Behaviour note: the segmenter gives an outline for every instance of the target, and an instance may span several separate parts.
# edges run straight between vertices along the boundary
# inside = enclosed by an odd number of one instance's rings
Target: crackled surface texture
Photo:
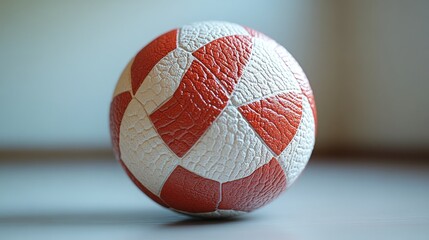
[[[240,114],[236,108],[229,105],[212,125],[202,139],[197,143],[189,154],[181,160],[181,165],[190,170],[206,178],[224,182],[242,178],[248,176],[256,169],[269,161],[273,156],[269,150],[246,121]]]
[[[117,160],[118,159],[120,158],[120,148],[119,144],[120,134],[120,129],[123,117],[126,109],[127,109],[128,105],[132,98],[130,93],[128,92],[124,92],[120,94],[115,96],[112,101],[110,111],[111,112],[110,117],[110,128],[112,140],[112,143]]]
[[[153,193],[158,194],[161,190],[163,183],[174,169],[179,161],[164,142],[154,128],[147,114],[139,101],[133,99],[125,112],[120,130],[120,151],[122,160],[137,179]]]
[[[300,122],[302,112],[301,95],[294,92],[290,92],[288,93],[284,93],[270,97],[241,106],[239,109],[242,114],[259,135],[273,152],[278,155],[283,151],[293,138]]]
[[[306,98],[303,98],[303,111],[301,121],[298,128],[296,133],[292,140],[284,151],[279,155],[279,161],[285,172],[288,180],[287,185],[289,186],[295,181],[298,176],[302,171],[306,165],[310,157],[315,141],[315,134],[314,129],[315,121],[310,103]]]
[[[129,62],[122,74],[115,90],[110,115],[112,140],[116,156],[131,179],[144,193],[161,205],[181,213],[204,217],[224,217],[238,215],[261,207],[271,201],[292,184],[305,167],[314,146],[316,118],[315,104],[309,83],[302,69],[288,52],[269,37],[247,27],[225,22],[204,22],[190,25],[165,33],[148,44]]]
[[[180,49],[175,49],[160,60],[152,69],[146,77],[134,96],[141,102],[146,111],[150,114],[159,106],[167,100],[172,97],[182,79],[183,76],[191,64],[192,60],[192,55]]]
[[[248,62],[252,49],[251,45],[252,43],[250,37],[242,36],[230,36],[218,39],[211,42],[197,50],[197,51],[192,54],[205,65],[216,77],[229,94],[233,93],[234,88],[241,76],[244,68]]]
[[[196,23],[182,27],[180,30],[178,42],[179,42],[179,47],[189,52],[193,52],[207,44],[215,40],[223,37],[236,35],[241,36],[245,36],[250,35],[245,28],[239,25],[231,23],[223,22],[200,22]]]
[[[136,55],[131,68],[131,77],[132,89],[133,93],[135,93],[151,70],[165,55],[176,48],[177,40],[176,42],[177,34],[177,30],[173,30],[166,33],[154,40],[146,46]]]
[[[182,157],[187,152],[188,152],[195,143],[209,127],[227,104],[228,98],[222,88],[216,80],[214,76],[207,68],[197,61],[194,61],[180,83],[178,88],[171,98],[158,109],[150,115],[150,118],[161,137],[170,148],[178,157]]]
[[[271,46],[262,40],[255,38],[251,56],[248,64],[247,65],[232,97],[232,101],[234,105],[238,106],[258,100],[274,94],[291,91],[296,91],[300,90],[298,83],[290,70],[286,67],[282,60]]]
[[[260,207],[271,201],[281,193],[285,189],[286,183],[286,179],[282,169],[276,159],[274,157],[270,162],[255,171],[248,177],[225,183],[222,186],[222,200],[219,205],[219,209],[229,209],[245,211],[250,211]]]
[[[168,203],[172,208],[191,213],[196,212],[196,213],[203,212],[211,212],[216,210],[220,195],[220,184],[217,182],[200,176],[180,166],[178,166],[173,172],[165,183],[160,197]]]

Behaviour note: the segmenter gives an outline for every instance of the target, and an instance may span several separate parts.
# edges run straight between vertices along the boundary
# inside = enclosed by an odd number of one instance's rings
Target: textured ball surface
[[[111,135],[115,154],[129,176],[142,191],[162,206],[187,214],[208,217],[218,217],[233,216],[259,208],[271,201],[292,184],[304,168],[312,152],[315,140],[316,112],[313,95],[308,80],[299,65],[284,48],[268,37],[249,28],[227,22],[201,22],[170,31],[160,36],[147,45],[129,62],[118,82],[111,105],[110,116]]]

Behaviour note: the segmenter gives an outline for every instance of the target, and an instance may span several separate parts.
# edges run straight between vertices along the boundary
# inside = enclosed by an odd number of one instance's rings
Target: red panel
[[[216,210],[216,207],[220,200],[220,183],[209,179],[204,178],[193,173],[180,166],[177,166],[165,183],[161,192],[161,198],[171,207],[177,210],[185,211],[191,213],[211,212]]]
[[[219,209],[246,211],[250,211],[258,208],[266,204],[278,196],[286,188],[286,179],[283,170],[275,158],[273,158],[270,162],[261,167],[256,170],[248,177],[228,182],[222,184],[222,200],[219,205]]]
[[[120,159],[119,139],[121,122],[126,109],[128,105],[132,98],[130,92],[122,92],[124,93],[119,94],[113,98],[110,108],[110,129],[113,147],[115,155],[117,159]]]
[[[293,138],[296,132],[300,122],[302,114],[302,99],[301,94],[293,92],[281,94],[261,100],[239,107],[239,110],[272,151],[278,155],[283,151]]]
[[[203,63],[213,73],[228,92],[230,94],[232,93],[249,59],[252,49],[252,42],[250,37],[238,35],[231,36],[220,38],[209,43],[194,52],[193,55]]]
[[[119,160],[123,168],[126,172],[127,174],[137,187],[154,201],[161,205],[167,208],[169,208],[168,207],[164,201],[154,194],[141,183],[130,171],[122,160]]]
[[[131,67],[131,80],[133,93],[135,94],[138,89],[146,77],[154,66],[165,56],[172,50],[176,49],[177,45],[177,30],[173,30],[160,36],[151,42],[147,45],[137,54]]]
[[[303,93],[307,98],[310,104],[317,129],[317,114],[315,102],[313,93],[308,80],[305,74],[302,69],[296,61],[292,56],[286,49],[279,45],[278,44],[276,48],[275,49],[277,53],[282,59],[286,65],[291,71],[294,75]]]
[[[197,61],[193,61],[189,69],[185,74],[181,82],[172,97],[158,109],[151,114],[150,118],[161,137],[164,141],[177,156],[182,157],[195,143],[208,128],[227,104],[228,98],[220,85],[214,79],[214,75],[206,68]]]

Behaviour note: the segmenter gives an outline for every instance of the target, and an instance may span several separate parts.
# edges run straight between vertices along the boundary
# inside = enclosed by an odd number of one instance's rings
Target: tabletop
[[[375,239],[429,239],[429,168],[427,164],[415,164],[405,159],[401,162],[389,163],[389,158],[379,162],[366,159],[312,158],[308,166],[292,187],[269,205],[242,217],[224,220],[201,220],[178,214],[158,206],[136,188],[124,173],[119,164],[110,157],[105,158],[51,159],[14,160],[13,158],[0,161],[0,239],[92,239],[224,239]]]

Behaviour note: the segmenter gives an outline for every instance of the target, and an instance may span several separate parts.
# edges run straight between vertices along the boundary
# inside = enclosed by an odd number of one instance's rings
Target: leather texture
[[[163,206],[182,213],[203,217],[222,217],[235,216],[261,207],[273,200],[296,180],[309,159],[315,142],[316,118],[315,101],[307,78],[295,59],[281,46],[265,35],[247,27],[225,22],[203,22],[185,26],[162,35],[144,47],[128,65],[122,74],[116,87],[110,113],[112,142],[116,156],[134,183],[153,200]]]
[[[286,187],[286,179],[283,170],[275,158],[273,158],[270,162],[254,171],[250,176],[222,184],[222,199],[219,205],[219,209],[246,211],[250,211],[258,208],[270,202],[278,196]]]
[[[294,92],[280,94],[257,101],[242,106],[238,109],[267,145],[274,153],[275,155],[279,155],[286,147],[294,137],[301,120],[302,110],[302,99],[301,94]]]
[[[256,132],[242,116],[236,107],[232,106],[227,106],[221,114],[210,127],[201,139],[195,145],[189,153],[181,159],[180,165],[204,177],[218,181],[222,183],[246,177],[252,173],[258,168],[267,163],[272,159],[273,155],[269,149]]]
[[[248,62],[252,49],[252,45],[251,38],[247,36],[239,36],[235,35],[233,36],[224,37],[213,41],[205,45],[193,53],[193,54],[203,65],[208,67],[210,71],[214,74],[229,95],[233,92],[234,88],[241,76],[245,66]]]
[[[115,96],[112,101],[110,108],[110,129],[112,141],[112,143],[115,155],[117,159],[120,159],[120,148],[119,144],[120,132],[120,128],[125,111],[127,109],[128,105],[132,98],[130,92],[123,92],[118,95]]]
[[[220,196],[220,183],[213,180],[202,177],[180,166],[177,166],[165,183],[161,192],[161,198],[171,207],[178,210],[191,213],[208,212],[212,212],[216,210]]]
[[[282,59],[278,55],[271,44],[262,39],[254,38],[253,41],[252,53],[249,62],[246,66],[242,76],[231,98],[232,102],[235,106],[239,106],[259,100],[274,95],[281,93],[293,91],[301,92],[299,85],[292,72],[285,65]]]
[[[131,68],[131,80],[133,93],[135,94],[137,90],[145,79],[151,70],[163,57],[176,48],[177,30],[173,30],[166,33],[156,39],[143,48],[135,57],[133,64]]]
[[[228,97],[220,85],[215,79],[214,75],[203,65],[199,61],[194,61],[183,77],[178,88],[171,98],[149,116],[156,129],[164,141],[177,156],[181,157],[189,150],[208,128],[220,113],[227,103]]]

